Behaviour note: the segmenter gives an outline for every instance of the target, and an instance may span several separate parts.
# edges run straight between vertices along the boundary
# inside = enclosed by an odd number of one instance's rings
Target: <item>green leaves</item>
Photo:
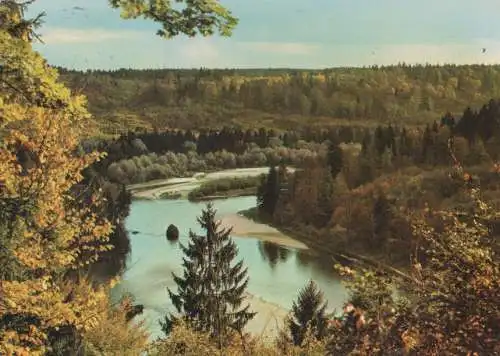
[[[238,21],[229,10],[224,7],[216,0],[176,0],[176,3],[183,6],[174,6],[170,0],[109,0],[110,4],[113,8],[122,9],[121,14],[122,18],[127,19],[143,18],[148,19],[160,24],[162,28],[157,31],[157,35],[166,38],[171,38],[183,34],[193,38],[198,35],[207,36],[213,35],[217,32],[223,36],[230,36]]]

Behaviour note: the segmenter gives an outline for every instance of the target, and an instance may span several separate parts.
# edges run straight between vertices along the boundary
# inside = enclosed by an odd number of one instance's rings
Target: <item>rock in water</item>
[[[179,231],[177,227],[175,225],[171,224],[167,227],[166,234],[166,236],[169,241],[177,241],[179,237]]]

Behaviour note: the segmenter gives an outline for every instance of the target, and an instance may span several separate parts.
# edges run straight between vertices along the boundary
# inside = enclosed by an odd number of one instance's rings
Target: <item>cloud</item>
[[[182,42],[179,49],[179,53],[182,58],[182,61],[188,66],[193,66],[197,67],[202,66],[216,66],[222,59],[222,53],[220,48],[218,48],[217,44],[207,38],[190,38]]]
[[[42,40],[47,44],[68,44],[89,43],[106,42],[104,41],[120,40],[132,38],[136,38],[142,35],[149,35],[149,33],[145,34],[139,31],[113,30],[101,29],[97,28],[93,29],[82,29],[60,28],[50,28],[46,27],[41,32]]]
[[[244,48],[263,52],[285,54],[305,55],[318,50],[319,46],[315,44],[302,43],[294,42],[239,42],[238,45]]]
[[[58,28],[46,29],[45,34],[46,45],[35,46],[52,64],[77,68],[91,68],[110,69],[122,67],[131,68],[156,68],[160,67],[179,68],[267,68],[271,67],[316,68],[347,66],[389,65],[404,62],[408,64],[422,63],[442,64],[446,63],[465,64],[481,63],[486,64],[500,63],[500,41],[489,39],[480,39],[459,43],[442,43],[438,45],[429,43],[413,44],[340,44],[312,42],[279,42],[243,41],[234,38],[178,38],[171,40],[160,39],[149,32],[138,31],[90,29],[91,30]]]

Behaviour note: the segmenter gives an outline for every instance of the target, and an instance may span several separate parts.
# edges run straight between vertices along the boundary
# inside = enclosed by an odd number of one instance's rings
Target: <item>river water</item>
[[[188,233],[190,229],[197,233],[203,233],[195,221],[206,203],[192,203],[186,200],[136,200],[132,202],[131,211],[126,223],[127,230],[140,232],[130,235],[131,251],[127,269],[120,284],[113,293],[131,293],[135,298],[136,302],[144,305],[143,317],[153,339],[162,335],[158,321],[163,318],[167,311],[174,311],[166,290],[167,286],[176,292],[176,287],[172,277],[172,272],[182,275],[182,253],[178,244],[167,241],[165,235],[166,227],[172,223],[178,227],[181,235],[179,241],[185,245],[188,240]],[[299,292],[310,279],[314,280],[323,292],[329,306],[327,310],[340,309],[346,297],[346,292],[333,270],[332,261],[305,250],[298,250],[263,241],[249,236],[232,236],[239,250],[239,258],[244,260],[250,278],[247,291],[253,296],[249,300],[254,311],[260,313],[248,326],[248,331],[260,334],[265,327],[267,335],[273,334],[276,324],[274,318],[279,322],[291,307]],[[213,202],[219,216],[223,216],[256,206],[255,197],[237,197]]]

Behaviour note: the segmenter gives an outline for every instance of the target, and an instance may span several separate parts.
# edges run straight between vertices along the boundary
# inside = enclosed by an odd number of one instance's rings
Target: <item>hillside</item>
[[[444,66],[402,66],[359,68],[339,68],[320,70],[269,69],[239,70],[234,69],[222,70],[129,70],[76,72],[59,68],[62,80],[74,90],[83,93],[88,97],[90,110],[95,116],[102,133],[111,133],[139,127],[148,129],[169,127],[187,129],[204,127],[214,129],[226,125],[247,128],[264,127],[280,129],[344,124],[370,126],[382,123],[396,123],[406,125],[419,125],[437,120],[446,112],[459,113],[467,106],[477,108],[490,99],[500,96],[500,66],[473,65],[465,66],[448,65]]]

